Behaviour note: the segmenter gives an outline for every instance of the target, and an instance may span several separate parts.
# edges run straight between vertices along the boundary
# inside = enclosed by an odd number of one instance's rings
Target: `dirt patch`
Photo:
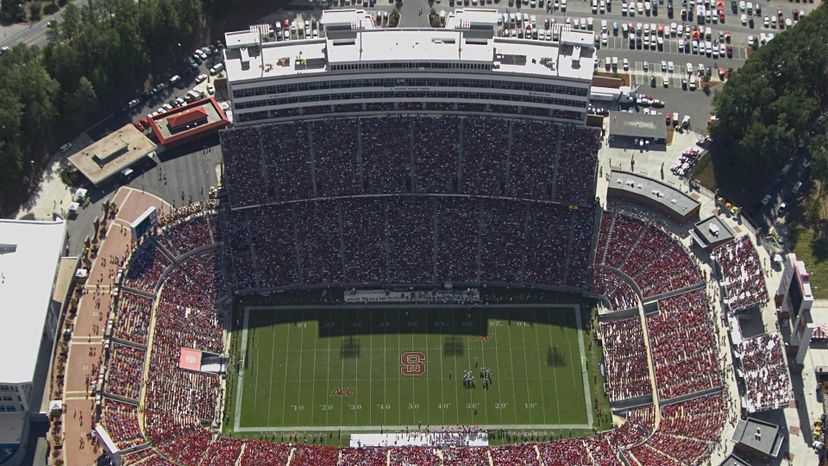
[[[623,73],[600,71],[595,72],[595,76],[609,77],[614,78],[621,79],[623,83],[623,86],[630,86],[631,76],[627,73]]]

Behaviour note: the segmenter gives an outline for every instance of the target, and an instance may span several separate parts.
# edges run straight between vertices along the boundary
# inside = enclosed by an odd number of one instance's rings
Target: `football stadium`
[[[220,132],[223,166],[221,191],[208,203],[173,207],[160,199],[124,254],[122,269],[110,275],[117,285],[103,392],[96,429],[109,456],[120,464],[209,466],[253,465],[442,465],[649,466],[710,464],[732,409],[715,308],[711,303],[706,262],[660,213],[609,199],[598,188],[602,130],[586,125],[587,102],[595,57],[592,33],[557,26],[556,40],[545,42],[494,37],[497,10],[455,10],[441,29],[380,29],[363,10],[327,10],[321,18],[325,37],[273,42],[265,25],[226,34],[224,55],[233,124]],[[716,250],[723,273],[756,274],[756,254],[749,240],[737,249]],[[788,394],[756,388],[763,403],[779,404]],[[139,194],[115,198],[119,217]],[[759,350],[754,362],[774,357]],[[767,301],[767,292],[745,304]],[[730,282],[735,294],[742,278]]]

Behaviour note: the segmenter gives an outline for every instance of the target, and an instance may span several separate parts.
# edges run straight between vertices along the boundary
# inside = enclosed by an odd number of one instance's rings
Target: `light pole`
[[[32,186],[34,186],[35,182],[35,161],[30,159],[31,175]]]

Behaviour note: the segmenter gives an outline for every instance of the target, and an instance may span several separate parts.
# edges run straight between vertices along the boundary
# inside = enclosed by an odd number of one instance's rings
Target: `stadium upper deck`
[[[269,26],[253,26],[248,30],[226,33],[225,63],[236,123],[255,122],[334,113],[349,113],[403,111],[479,113],[517,115],[580,124],[584,123],[595,57],[591,32],[563,30],[555,43],[493,37],[498,13],[493,9],[456,10],[447,20],[445,29],[379,29],[364,10],[330,10],[323,13],[324,38],[279,42],[270,39]]]

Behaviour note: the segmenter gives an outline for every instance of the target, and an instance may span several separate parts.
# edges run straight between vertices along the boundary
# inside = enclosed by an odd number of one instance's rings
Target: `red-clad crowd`
[[[134,348],[126,345],[114,344],[110,349],[104,387],[104,392],[130,399],[137,401],[143,380],[143,372],[145,356],[145,350]]]
[[[129,404],[119,402],[108,398],[104,403],[101,414],[100,423],[107,431],[110,437],[120,449],[127,449],[145,443],[145,438],[139,427],[137,413],[137,407]]]
[[[697,290],[682,295],[659,300],[659,314],[646,317],[660,400],[664,400],[722,386],[722,378],[718,361],[718,349],[717,342],[711,322],[711,310],[704,290]]]
[[[635,308],[637,304],[636,292],[628,281],[622,278],[612,271],[606,269],[598,268],[593,274],[592,292],[606,297],[611,307],[611,310],[623,310]]]
[[[611,400],[616,401],[639,397],[651,394],[652,390],[647,362],[643,332],[640,318],[636,316],[631,318],[601,322],[600,326],[603,348],[607,388]]]

